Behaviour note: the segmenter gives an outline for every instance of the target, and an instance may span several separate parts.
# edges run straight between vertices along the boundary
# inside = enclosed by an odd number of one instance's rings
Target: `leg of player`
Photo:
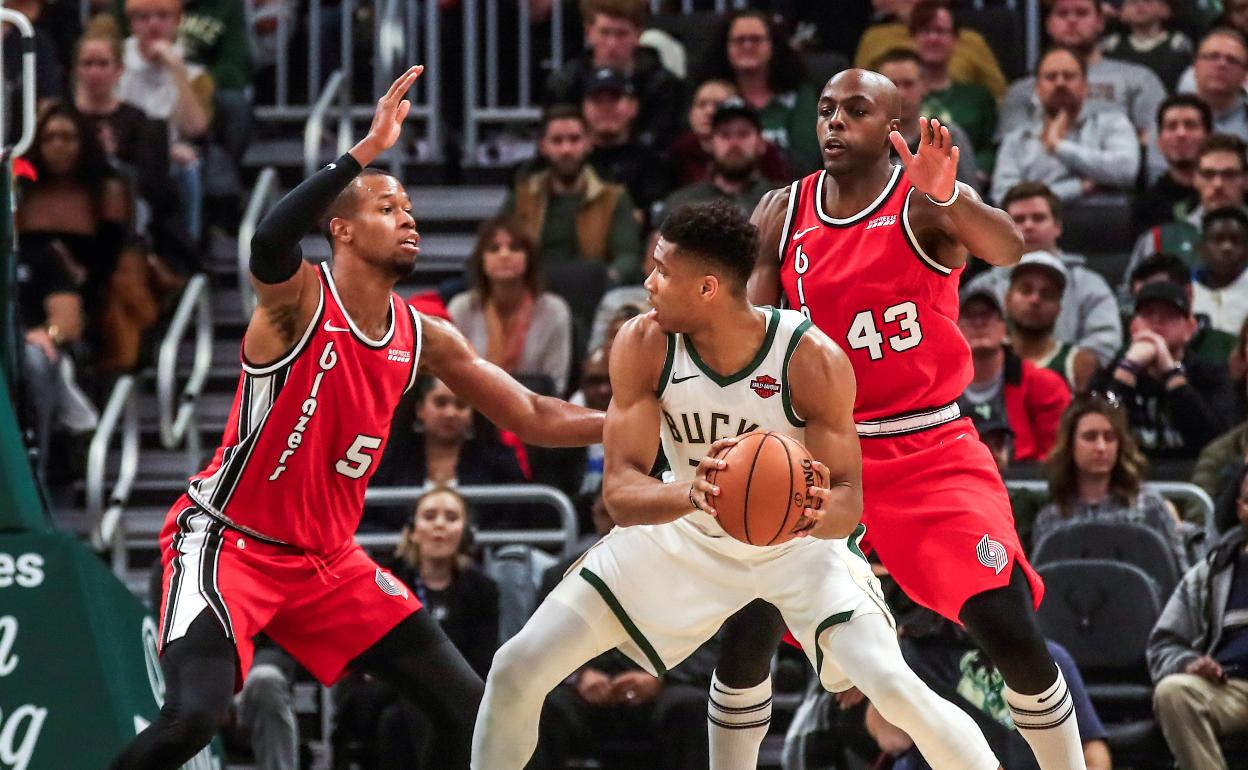
[[[483,683],[428,612],[423,609],[410,615],[353,661],[352,667],[375,675],[391,683],[429,715],[439,739],[438,753],[448,770],[463,770],[468,767],[472,728],[483,693]]]
[[[1042,770],[1085,770],[1085,762],[1073,703],[1064,678],[1048,651],[1036,620],[1031,591],[1025,575],[1015,566],[1008,586],[981,593],[967,600],[960,613],[960,619],[973,639],[999,670],[1006,684],[1004,695],[1019,733],[1027,740]]]
[[[471,767],[475,770],[520,770],[525,767],[537,744],[539,719],[546,695],[587,661],[627,640],[628,634],[599,594],[585,581],[573,576],[564,580],[538,609],[522,629],[496,653],[487,681],[485,695],[473,735]]]
[[[720,651],[709,694],[707,720],[711,770],[753,770],[757,767],[759,750],[770,724],[772,701],[770,666],[774,652],[783,637],[785,626],[779,610],[760,598],[748,604],[725,622]]]
[[[111,766],[115,770],[171,770],[182,766],[209,743],[226,719],[233,696],[237,665],[235,648],[212,613],[205,609],[190,625],[185,635],[167,644],[160,659],[166,686],[164,705],[155,721],[139,734]]]
[[[973,719],[956,706],[937,695],[909,667],[902,656],[895,632],[883,615],[876,613],[861,614],[823,634],[819,642],[825,653],[837,664],[887,721],[906,732],[934,770],[998,770],[1000,764]]]

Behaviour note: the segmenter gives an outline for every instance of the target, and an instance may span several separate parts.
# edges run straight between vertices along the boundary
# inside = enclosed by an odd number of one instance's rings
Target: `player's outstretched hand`
[[[721,471],[727,468],[727,462],[719,456],[729,447],[737,443],[735,436],[718,440],[712,444],[707,453],[698,464],[695,473],[695,477],[690,487],[689,496],[691,505],[700,510],[713,516],[717,516],[712,498],[720,492],[720,488],[707,479],[708,474],[714,471]]]
[[[362,166],[366,166],[396,143],[401,133],[402,125],[411,108],[411,102],[403,97],[424,71],[424,65],[414,65],[396,79],[385,94],[379,99],[368,133],[352,150],[352,154]]]
[[[903,137],[896,131],[891,132],[889,138],[907,171],[908,179],[916,189],[938,202],[946,202],[954,195],[960,151],[953,143],[948,128],[934,118],[919,117],[920,136],[917,153],[911,153]]]

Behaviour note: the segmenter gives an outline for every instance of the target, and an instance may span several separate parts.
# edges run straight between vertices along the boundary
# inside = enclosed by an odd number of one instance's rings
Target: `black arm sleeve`
[[[266,284],[282,283],[293,277],[301,264],[302,254],[299,244],[303,236],[310,230],[326,209],[362,170],[360,164],[348,153],[311,176],[283,197],[258,225],[251,242],[250,270],[257,279]]]

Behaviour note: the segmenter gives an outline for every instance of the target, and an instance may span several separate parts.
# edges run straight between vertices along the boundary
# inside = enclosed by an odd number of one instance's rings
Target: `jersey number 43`
[[[847,333],[847,343],[852,350],[867,349],[872,360],[879,360],[883,358],[885,340],[892,351],[900,353],[915,347],[922,341],[922,330],[918,320],[918,311],[914,302],[908,301],[888,307],[881,315],[882,324],[877,325],[873,311],[865,310],[856,314]],[[886,338],[880,331],[881,327],[894,324],[900,333],[891,335]]]

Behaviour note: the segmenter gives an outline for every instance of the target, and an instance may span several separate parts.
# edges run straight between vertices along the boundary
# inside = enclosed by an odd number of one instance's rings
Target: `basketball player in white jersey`
[[[575,564],[521,631],[495,655],[473,739],[472,767],[476,770],[520,770],[530,758],[538,738],[538,720],[546,694],[589,659],[617,646],[651,674],[660,677],[717,632],[725,619],[756,598],[775,604],[804,649],[824,686],[835,692],[856,685],[889,721],[908,732],[934,770],[994,770],[1000,766],[972,718],[934,693],[905,665],[879,585],[856,543],[862,537],[859,445],[852,413],[856,393],[852,370],[842,351],[798,312],[751,306],[745,292],[756,249],[756,228],[733,206],[723,201],[682,207],[666,219],[647,286],[654,311],[627,323],[614,342],[610,365],[613,394],[605,425],[604,499],[618,526]],[[778,546],[754,547],[729,537],[714,518],[715,489],[706,472],[727,465],[710,455],[752,429],[773,430],[806,444],[827,484],[810,490],[821,502],[797,524],[800,536]],[[671,471],[667,482],[649,476],[661,440]]]

